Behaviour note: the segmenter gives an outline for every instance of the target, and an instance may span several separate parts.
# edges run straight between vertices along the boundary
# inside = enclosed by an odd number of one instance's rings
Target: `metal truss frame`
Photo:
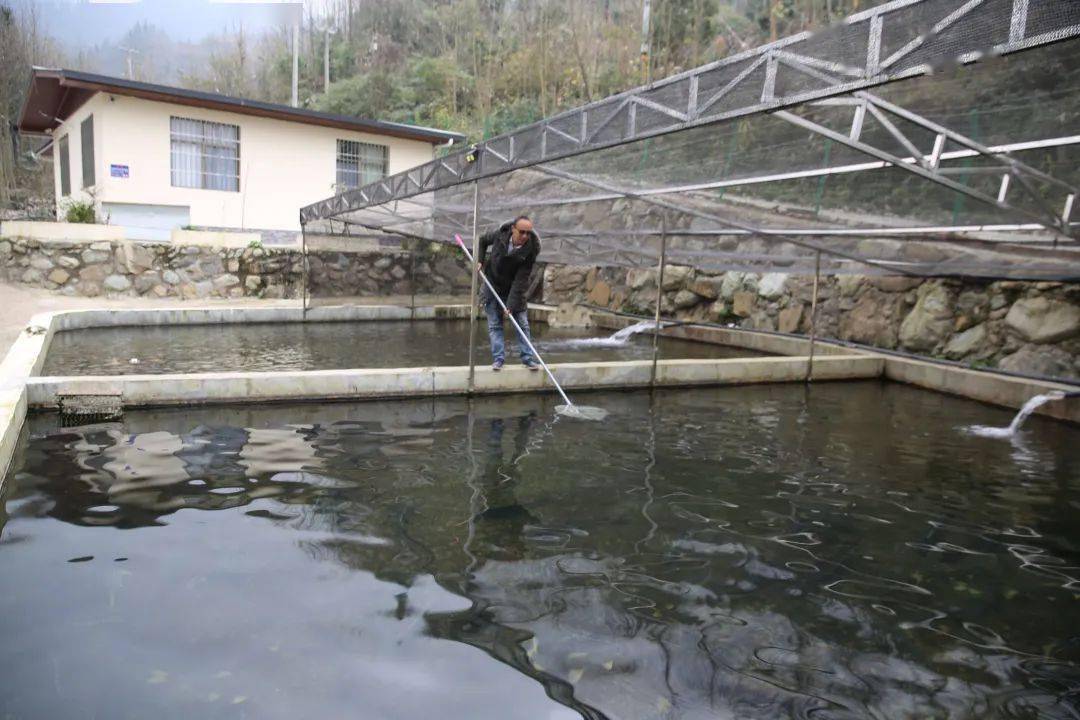
[[[300,212],[302,224],[572,156],[747,115],[776,111],[930,73],[934,62],[972,63],[985,56],[1018,52],[1080,35],[1080,3],[1066,0],[1013,0],[1008,17],[994,17],[992,0],[896,0],[850,16],[840,24],[818,33],[802,33],[560,114],[369,185],[305,207]],[[911,28],[907,16],[916,9],[938,20],[928,27]],[[836,48],[856,48],[860,57],[857,63],[835,59]],[[885,38],[911,38],[891,52]],[[987,36],[1006,37],[1005,41],[987,46]],[[786,94],[783,88],[793,83],[800,89]],[[807,67],[822,73],[815,79],[806,72]],[[939,181],[945,174],[931,171],[932,180]],[[1024,175],[1009,174],[1023,186]],[[988,18],[1002,27],[987,28]],[[1054,12],[1037,12],[1050,4]]]
[[[968,137],[866,91],[858,91],[847,97],[833,98],[812,102],[806,106],[850,106],[853,110],[849,132],[842,133],[788,110],[775,111],[774,116],[879,160],[990,205],[1024,215],[1048,228],[1074,239],[1080,236],[1071,225],[1071,216],[1075,198],[1080,192],[1076,187],[1015,158],[986,146]],[[993,174],[1001,177],[997,197],[951,179],[954,170],[940,168],[943,151],[947,142],[958,144],[967,151],[988,161],[992,165],[975,168],[964,168],[960,172],[971,174]],[[910,154],[906,159],[878,146],[872,145],[861,138],[869,116],[877,121],[895,141]],[[924,153],[895,123],[896,118],[933,133],[935,138],[932,149]],[[1063,192],[1062,210],[1051,208],[1033,185],[1034,181],[1051,185]],[[1024,205],[1008,201],[1008,195],[1014,179],[1023,191]],[[830,77],[808,66],[795,64],[797,69],[811,75],[826,78]]]
[[[637,200],[657,208],[662,213],[671,212],[703,220],[714,225],[713,229],[684,230],[668,228],[666,236],[756,236],[787,243],[820,254],[894,273],[922,275],[914,264],[898,261],[866,258],[823,245],[814,239],[835,236],[877,236],[898,238],[915,236],[924,241],[937,235],[951,242],[969,240],[983,244],[1004,243],[1010,245],[1028,244],[1043,248],[1050,244],[1045,236],[1023,239],[1012,236],[1004,240],[955,237],[954,233],[995,232],[1028,232],[1046,229],[1046,222],[1001,225],[949,226],[889,228],[766,228],[740,222],[656,196],[667,193],[630,189],[562,170],[539,166],[531,171],[594,188],[599,194],[573,198],[575,202],[624,198]],[[646,267],[656,259],[654,254],[639,247],[610,243],[601,233],[549,227],[545,235],[557,241],[557,246],[549,249],[549,255],[568,261],[589,257],[628,267]],[[366,228],[431,240],[420,235],[395,230],[398,226],[426,222],[449,225],[452,229],[467,233],[471,220],[498,218],[477,216],[478,210],[452,206],[435,206],[435,215],[420,217],[410,216],[399,211],[395,202],[364,209],[388,217],[386,222],[355,223]],[[923,154],[908,141],[905,146],[915,153],[915,157],[871,163],[872,168],[902,163],[906,166],[937,167],[943,157],[999,156],[1000,151],[975,144],[975,148],[943,152],[944,139],[955,139],[962,144],[970,141],[897,106],[886,104],[892,112],[904,113],[906,119],[940,130],[930,156]],[[789,265],[809,261],[810,256],[799,256],[698,250],[682,251],[668,250],[673,259],[681,255],[712,258],[738,264],[741,269],[753,270],[757,263],[767,266],[780,260]],[[1007,156],[1004,163],[1018,172],[1027,172],[1067,189],[1072,187]],[[1073,144],[1074,137],[1022,144],[1022,147],[1054,147]],[[657,237],[657,230],[642,229],[619,234],[637,237]],[[878,98],[850,100],[841,104],[867,109],[862,104]],[[966,192],[983,201],[995,202],[977,191]],[[1072,223],[1066,229],[1080,232],[1080,224]],[[427,205],[413,200],[402,200],[408,204]],[[830,271],[840,268],[829,261]]]
[[[1065,147],[1080,144],[1080,135],[998,145],[986,148],[984,153],[969,149],[942,151],[938,153],[934,166],[936,171],[944,175],[959,173],[971,174],[986,173],[1004,174],[1009,170],[1003,166],[1013,158],[1000,159],[1007,153],[1037,149]],[[683,185],[636,188],[634,193],[643,197],[682,194],[809,178],[848,174],[892,167],[897,161],[873,160],[873,161],[840,165],[827,165],[817,168]],[[1046,229],[1046,222],[1018,224],[935,226],[925,231],[934,233],[979,231],[992,229],[1000,231]],[[597,193],[561,198],[531,200],[528,204],[530,208],[549,206],[562,206],[619,199],[626,196],[619,193]],[[970,167],[959,169],[940,167],[942,161],[973,158],[990,153],[1003,163],[999,166],[982,168]],[[882,228],[844,228],[807,229],[804,234],[887,233],[892,231]],[[495,203],[485,203],[485,210],[492,211],[519,209],[520,203]],[[1032,168],[1034,175],[1049,177],[1051,183],[1074,193],[1074,187]],[[925,158],[920,151],[918,156],[898,157],[899,163],[919,165]],[[444,213],[458,211],[466,215],[469,211],[463,206],[449,206],[444,204],[438,208]],[[1071,214],[1071,206],[1062,212],[1061,223]],[[915,232],[920,228],[910,227],[906,231]],[[677,234],[676,230],[669,230],[669,234]],[[369,211],[382,206],[372,206]]]
[[[731,265],[733,261],[742,269],[753,270],[757,264],[766,267],[780,260],[791,266],[814,257],[820,263],[820,254],[887,272],[918,276],[923,274],[915,264],[901,261],[865,258],[824,245],[815,239],[842,235],[900,237],[914,235],[925,241],[929,235],[957,232],[1034,231],[1045,229],[1045,223],[1034,223],[992,226],[972,226],[913,228],[832,229],[828,228],[782,229],[764,228],[733,220],[670,200],[562,170],[539,166],[532,171],[599,190],[602,194],[592,197],[604,199],[624,198],[637,200],[654,207],[661,213],[675,213],[705,221],[715,226],[710,229],[681,230],[668,227],[665,236],[756,236],[793,245],[816,254],[803,256],[698,250],[691,251],[667,250],[673,259],[681,255],[699,258],[707,256]],[[656,258],[654,254],[640,247],[611,243],[600,233],[548,228],[547,237],[556,240],[557,245],[548,249],[549,256],[568,262],[587,257],[629,267],[648,267]],[[388,216],[388,222],[357,223],[363,227],[416,237],[422,236],[393,229],[418,222],[442,223],[462,232],[469,232],[469,223],[479,220],[479,208],[437,207],[435,216],[423,218],[410,217],[397,211],[395,201],[393,209],[384,205],[370,207],[365,210]],[[1018,241],[1013,237],[1004,242],[1011,245],[1025,243],[1045,247],[1049,244],[1045,238]],[[657,237],[658,230],[643,229],[628,232],[635,237]],[[837,271],[840,266],[830,259],[827,270]],[[971,238],[975,242],[991,244],[996,241]],[[970,151],[953,151],[966,157]],[[940,142],[936,142],[937,153],[941,154]]]

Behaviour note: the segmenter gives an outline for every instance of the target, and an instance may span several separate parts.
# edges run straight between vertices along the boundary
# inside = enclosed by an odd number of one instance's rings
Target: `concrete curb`
[[[1019,409],[1032,397],[1052,391],[1075,392],[1077,387],[1005,375],[993,375],[975,370],[945,366],[929,362],[889,356],[881,356],[885,359],[884,378],[891,380],[991,404]],[[1037,409],[1037,413],[1045,416],[1080,424],[1080,400],[1072,399],[1067,401],[1051,402]]]
[[[819,377],[817,372],[818,364],[827,357],[876,357],[884,362],[883,378],[953,395],[1018,410],[1033,396],[1053,391],[1074,392],[1077,386],[939,364],[925,360],[904,357],[857,348],[849,348],[822,338],[815,346],[815,378]],[[662,330],[662,335],[711,343],[715,343],[780,355],[805,355],[809,349],[808,339],[735,329],[687,325],[675,325]],[[1061,402],[1051,402],[1037,409],[1036,414],[1080,424],[1080,399]],[[634,324],[635,319],[595,311],[591,317],[599,326],[617,329]]]
[[[26,391],[23,387],[18,389],[0,390],[0,488],[1,490],[18,442],[22,426],[27,412]]]
[[[26,385],[28,407],[35,409],[56,409],[58,394],[120,394],[124,407],[134,407],[320,400],[378,399],[468,394],[468,366],[273,372],[256,372],[30,378]],[[706,360],[661,360],[657,366],[657,384],[665,387],[682,386],[804,381],[809,361],[804,357],[771,357]],[[650,383],[652,361],[634,361],[556,364],[550,368],[566,390],[617,389],[647,387]],[[522,367],[508,367],[498,374],[486,368],[475,373],[476,394],[499,394],[554,391],[554,387],[544,373],[531,372]],[[828,357],[814,360],[814,380],[860,379],[881,377],[883,360],[873,357]]]

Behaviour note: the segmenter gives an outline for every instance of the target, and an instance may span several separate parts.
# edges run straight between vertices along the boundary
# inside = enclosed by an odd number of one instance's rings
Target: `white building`
[[[127,238],[167,239],[171,230],[184,227],[298,232],[300,208],[350,187],[357,187],[432,160],[436,146],[464,139],[462,135],[438,130],[330,114],[285,106],[68,70],[35,68],[19,124],[21,132],[51,136],[58,219],[63,219],[72,200],[94,201],[100,219],[127,228]]]

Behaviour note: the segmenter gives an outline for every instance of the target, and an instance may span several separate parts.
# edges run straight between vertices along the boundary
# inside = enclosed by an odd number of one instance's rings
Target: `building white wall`
[[[97,189],[102,180],[102,168],[101,159],[103,150],[100,111],[106,100],[101,94],[97,94],[70,116],[52,135],[54,141],[53,154],[54,189],[57,200],[57,220],[63,220],[68,206],[72,201],[89,201],[98,194]],[[94,115],[94,132],[95,178],[97,186],[88,189],[82,186],[82,172],[81,124],[89,115]],[[60,140],[64,135],[68,135],[70,179],[70,193],[67,197],[61,195],[60,150]]]
[[[81,199],[88,197],[81,185],[80,121],[93,112],[95,128],[96,187],[93,193],[100,209],[101,202],[190,207],[190,225],[245,229],[299,230],[299,208],[335,194],[337,139],[354,140],[387,146],[390,175],[432,160],[435,148],[430,143],[368,133],[364,133],[99,93],[69,118],[53,135],[69,134],[73,197]],[[171,187],[170,117],[174,116],[234,124],[240,127],[240,192]],[[129,178],[112,178],[109,171],[112,164],[129,166]],[[54,171],[60,215],[64,200],[59,193],[59,149],[57,144]]]

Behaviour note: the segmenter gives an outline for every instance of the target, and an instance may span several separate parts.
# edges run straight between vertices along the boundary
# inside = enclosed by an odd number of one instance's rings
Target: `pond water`
[[[894,384],[851,382],[586,395],[589,403],[612,411],[606,423],[584,423],[553,416],[551,396],[132,412],[120,423],[60,430],[53,416],[32,416],[5,485],[0,526],[0,718],[332,718],[1076,718],[1080,705],[1080,430],[1036,416],[1011,440],[973,437],[967,425],[1008,425],[1009,411]]]
[[[50,345],[42,372],[43,376],[183,373],[227,371],[319,370],[325,369],[468,365],[469,321],[407,321],[203,325],[193,326],[99,328],[56,333]],[[531,327],[537,349],[548,363],[652,359],[652,339],[650,334],[631,335],[620,342],[592,342],[611,338],[611,330],[555,328],[536,322]],[[764,354],[743,349],[664,337],[659,344],[662,359],[760,357]],[[491,360],[485,320],[478,324],[476,362],[486,366]],[[507,323],[507,364],[517,363],[516,336]]]

